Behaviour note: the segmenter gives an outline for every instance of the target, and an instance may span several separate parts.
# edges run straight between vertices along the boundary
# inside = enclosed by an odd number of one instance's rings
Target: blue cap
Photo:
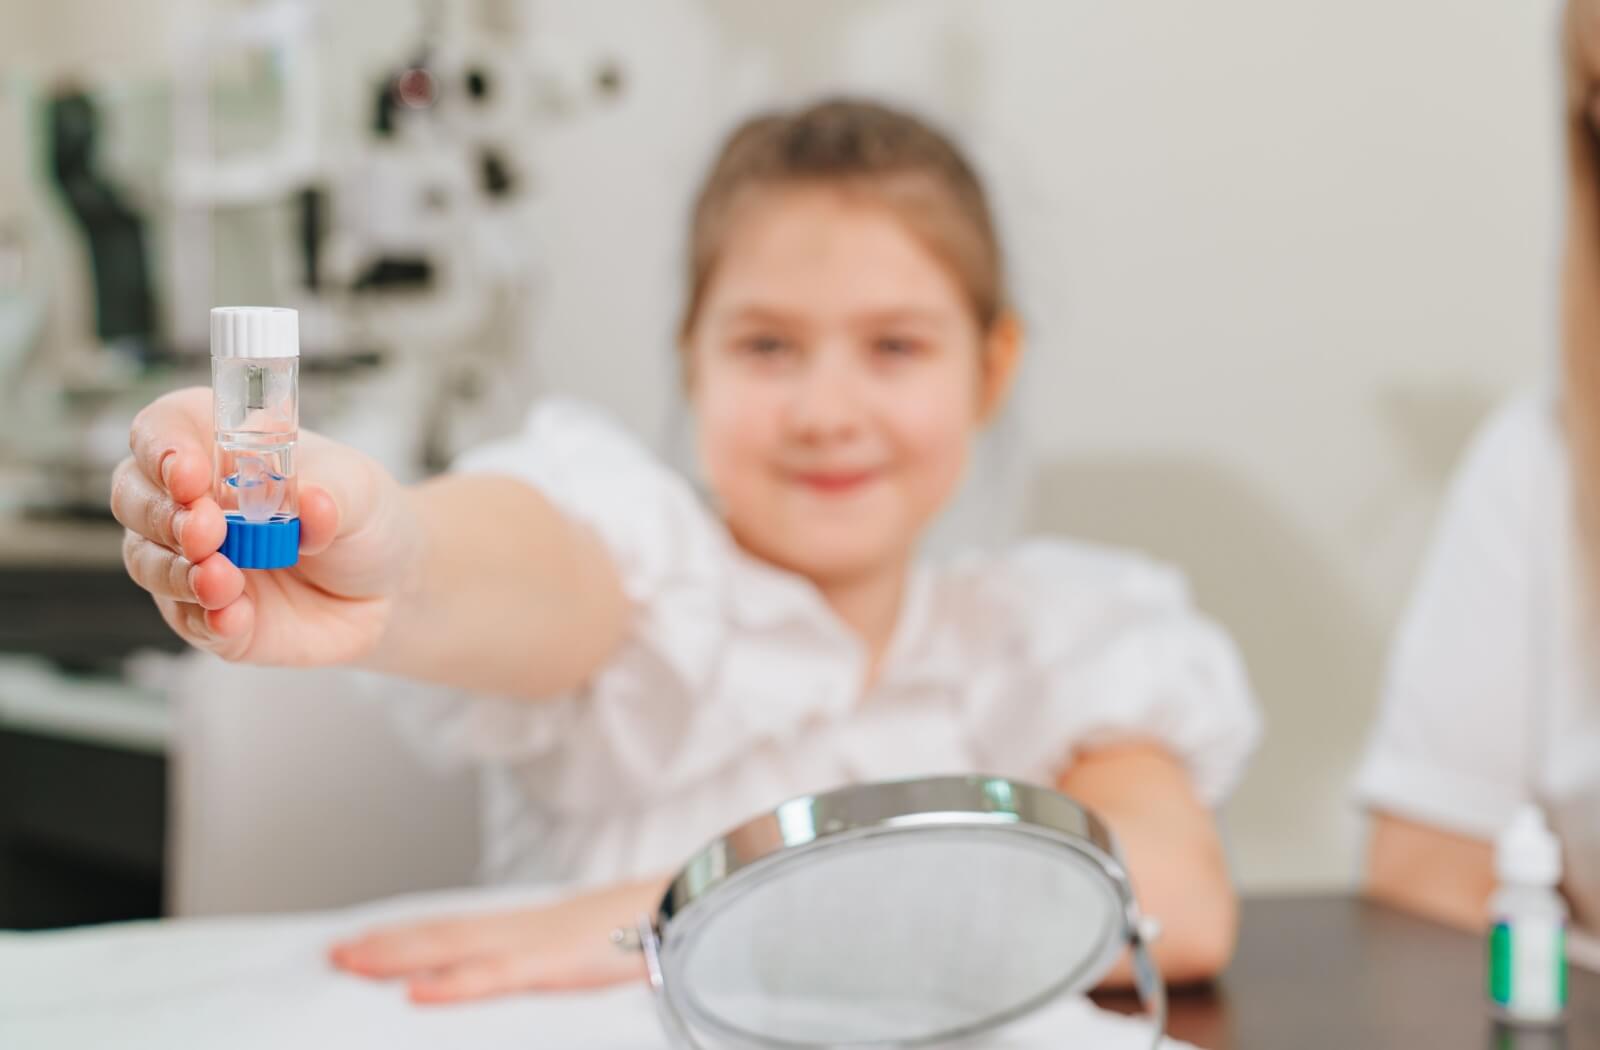
[[[236,514],[226,514],[227,534],[219,551],[241,569],[275,569],[293,566],[297,563],[300,537],[300,523],[298,517],[276,516],[266,521],[252,522]]]

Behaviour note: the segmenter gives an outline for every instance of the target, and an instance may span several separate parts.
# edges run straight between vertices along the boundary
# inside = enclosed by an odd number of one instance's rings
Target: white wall
[[[1254,669],[1271,725],[1266,747],[1230,812],[1242,877],[1251,887],[1341,884],[1353,874],[1358,827],[1344,791],[1374,699],[1383,642],[1396,617],[1450,461],[1485,406],[1536,372],[1551,350],[1556,168],[1553,0],[1421,0],[1403,5],[1375,0],[1002,0],[838,0],[800,5],[731,0],[543,0],[535,6],[548,29],[599,45],[622,59],[629,82],[622,101],[582,121],[544,129],[540,252],[549,280],[529,344],[548,387],[601,400],[652,439],[668,432],[678,396],[669,340],[679,303],[678,251],[688,196],[726,124],[756,103],[849,86],[912,101],[961,133],[990,175],[1006,226],[1033,353],[1014,420],[1039,483],[1024,494],[979,486],[977,497],[1016,499],[1032,524],[1139,544],[1189,566],[1202,601],[1235,629]],[[93,68],[160,51],[160,34],[188,9],[184,0],[121,4],[0,0],[0,16],[34,34],[30,61],[55,50]],[[334,0],[329,7],[348,80],[401,37],[412,10],[391,0]],[[0,66],[19,57],[0,32]]]

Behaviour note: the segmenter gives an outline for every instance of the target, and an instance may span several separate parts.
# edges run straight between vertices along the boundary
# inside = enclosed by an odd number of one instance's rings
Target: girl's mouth
[[[806,488],[823,495],[843,495],[855,492],[878,476],[877,470],[851,470],[847,471],[800,471],[791,474],[792,480]]]

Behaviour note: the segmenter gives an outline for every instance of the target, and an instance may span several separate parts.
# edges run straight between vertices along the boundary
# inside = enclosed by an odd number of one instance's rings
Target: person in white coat
[[[1451,488],[1436,537],[1395,644],[1380,718],[1358,779],[1359,794],[1373,815],[1365,883],[1379,899],[1467,928],[1483,925],[1494,884],[1493,841],[1522,804],[1538,804],[1561,840],[1566,857],[1565,891],[1578,926],[1600,933],[1600,600],[1600,133],[1600,0],[1571,0],[1564,25],[1569,179],[1563,286],[1563,349],[1560,376],[1504,406],[1477,437]]]
[[[1163,922],[1158,961],[1173,980],[1212,975],[1230,956],[1237,908],[1213,812],[1238,777],[1260,729],[1244,671],[1230,640],[1193,610],[1177,574],[1133,556],[1052,540],[929,566],[915,556],[920,535],[955,492],[975,433],[1003,403],[1023,345],[1005,296],[999,247],[980,182],[954,145],[918,119],[872,103],[844,100],[754,119],[735,132],[714,165],[694,211],[681,354],[709,501],[597,411],[569,401],[536,405],[523,434],[468,455],[449,476],[405,489],[359,453],[310,433],[301,437],[303,557],[292,571],[244,574],[218,553],[224,520],[208,496],[210,394],[191,390],[159,400],[138,417],[112,505],[128,529],[126,564],[186,640],[230,660],[280,664],[346,663],[460,687],[426,732],[426,745],[483,764],[490,784],[488,866],[495,879],[573,883],[591,890],[556,906],[378,932],[332,949],[333,964],[357,974],[406,980],[413,999],[436,1002],[637,978],[641,963],[612,949],[605,934],[658,901],[667,876],[710,836],[786,798],[852,782],[935,773],[991,771],[1060,787],[1100,813],[1121,839],[1143,907]]]

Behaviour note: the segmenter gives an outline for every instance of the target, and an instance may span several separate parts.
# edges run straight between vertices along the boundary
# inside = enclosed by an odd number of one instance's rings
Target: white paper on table
[[[373,927],[411,919],[532,904],[550,895],[523,888],[424,894],[326,913],[133,923],[52,932],[0,934],[0,1047],[57,1050],[115,1047],[119,1050],[266,1050],[326,1048],[339,1050],[471,1047],[477,1050],[556,1048],[563,1050],[665,1050],[668,1046],[646,987],[630,986],[589,993],[517,997],[451,1006],[415,1006],[398,986],[335,972],[325,960],[329,944]],[[974,1045],[1010,1050],[1069,1046],[1110,1050],[1145,1050],[1151,1039],[1147,1021],[1104,1012],[1083,999],[1072,997]],[[1188,1047],[1168,1040],[1169,1050]]]

